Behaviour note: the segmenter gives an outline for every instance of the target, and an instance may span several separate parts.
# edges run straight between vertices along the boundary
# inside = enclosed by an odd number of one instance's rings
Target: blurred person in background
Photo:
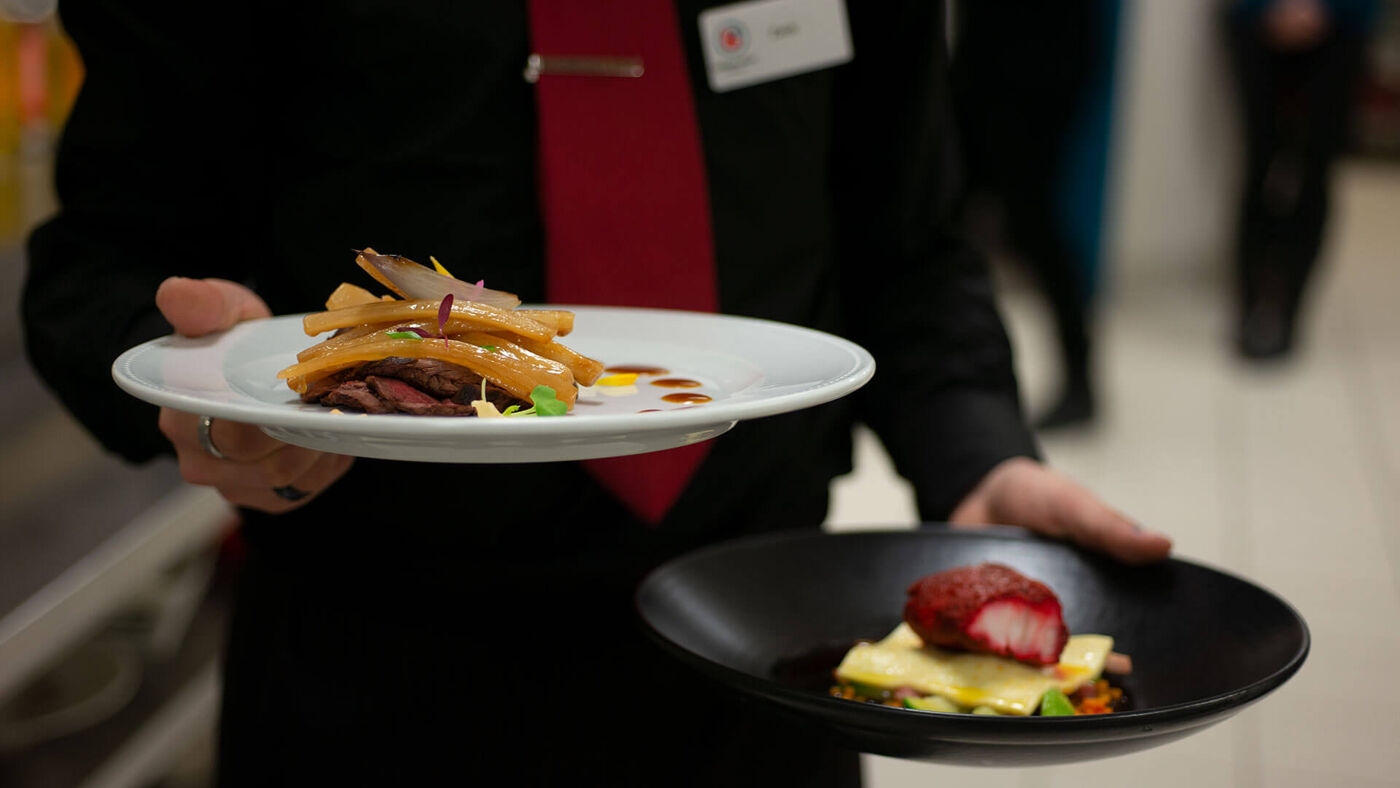
[[[716,541],[765,531],[820,527],[832,478],[850,469],[850,431],[858,418],[879,433],[929,521],[1018,524],[1141,564],[1167,555],[1170,540],[1139,528],[1083,487],[1041,464],[1020,412],[1010,353],[983,260],[948,230],[953,188],[942,7],[933,3],[850,4],[854,60],[721,93],[707,88],[696,23],[702,4],[637,2],[460,4],[241,5],[212,26],[198,7],[111,1],[64,5],[63,17],[90,74],[62,138],[56,171],[62,211],[31,236],[24,306],[30,359],[71,410],[111,449],[136,462],[174,452],[188,481],[213,487],[241,509],[247,546],[225,664],[219,767],[221,785],[404,784],[434,776],[496,784],[857,785],[857,756],[736,701],[659,652],[638,630],[631,607],[636,582],[661,561]],[[743,423],[706,445],[706,457],[672,505],[648,514],[622,502],[580,463],[449,465],[352,459],[278,443],[253,426],[216,418],[201,441],[198,414],[152,409],[113,387],[109,364],[125,348],[172,331],[199,337],[247,320],[314,309],[353,269],[351,247],[367,244],[422,260],[433,254],[459,275],[542,302],[554,267],[540,177],[543,90],[573,85],[522,80],[532,32],[562,14],[588,14],[606,51],[640,52],[657,80],[670,60],[683,64],[673,96],[692,103],[699,130],[646,141],[679,152],[701,144],[720,312],[769,318],[848,335],[871,350],[881,370],[865,389],[840,403]],[[597,242],[620,254],[632,241],[627,233]],[[643,120],[649,105],[617,120]]]
[[[976,235],[980,210],[991,204],[998,208],[1002,238],[1014,258],[1025,266],[1052,309],[1062,376],[1057,399],[1034,422],[1040,430],[1082,425],[1094,420],[1096,401],[1093,370],[1089,264],[1074,246],[1059,205],[1068,149],[1099,61],[1101,0],[1066,0],[1050,3],[1027,0],[1002,0],[998,2],[961,2],[956,5],[952,76],[954,105],[966,166],[968,199],[962,211],[964,222]]]
[[[1243,357],[1257,361],[1287,357],[1294,347],[1305,292],[1322,246],[1328,216],[1331,166],[1348,144],[1357,86],[1365,65],[1368,39],[1378,17],[1379,0],[1239,0],[1226,7],[1225,23],[1236,82],[1245,144],[1245,167],[1236,245],[1237,307],[1237,349]]]

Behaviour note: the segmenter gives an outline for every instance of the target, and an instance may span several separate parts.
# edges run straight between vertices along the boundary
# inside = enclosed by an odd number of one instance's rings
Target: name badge
[[[699,25],[710,88],[718,93],[838,65],[852,60],[853,54],[844,0],[754,0],[709,9],[699,14]]]

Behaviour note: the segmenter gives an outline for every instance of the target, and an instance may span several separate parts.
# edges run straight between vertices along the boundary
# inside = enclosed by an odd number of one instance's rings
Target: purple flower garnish
[[[453,294],[448,293],[443,298],[438,311],[438,318],[439,334],[444,340],[445,347],[449,347],[445,333],[445,325],[451,313],[451,309],[454,299]]]

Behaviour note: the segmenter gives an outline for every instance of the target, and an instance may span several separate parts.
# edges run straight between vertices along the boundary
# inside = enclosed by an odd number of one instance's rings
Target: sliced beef
[[[305,402],[371,413],[401,412],[416,415],[473,416],[476,409],[469,403],[483,397],[482,377],[465,368],[438,360],[391,357],[337,372],[311,384],[301,398]],[[496,385],[485,383],[485,398],[502,411],[512,405],[528,407],[531,403],[521,401]]]
[[[401,380],[438,399],[451,399],[465,388],[480,391],[481,376],[461,366],[434,359],[415,359],[403,357],[390,357],[382,360],[368,363],[360,367],[355,377],[366,378],[371,376]]]
[[[464,405],[449,401],[438,400],[405,381],[393,378],[370,376],[365,379],[369,388],[380,400],[389,403],[396,411],[417,415],[475,416],[475,409],[470,405]]]
[[[302,401],[309,403],[319,402],[334,390],[351,377],[349,373],[354,370],[342,370],[320,379],[308,385],[308,389],[301,394]]]
[[[389,413],[395,410],[391,404],[383,401],[371,391],[365,381],[357,380],[343,381],[325,394],[318,401],[325,406],[343,408],[371,413]]]

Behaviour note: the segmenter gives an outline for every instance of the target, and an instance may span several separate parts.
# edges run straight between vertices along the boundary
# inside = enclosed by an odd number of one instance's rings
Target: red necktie
[[[540,58],[537,85],[542,213],[545,221],[547,294],[550,302],[660,307],[712,312],[718,309],[708,197],[702,152],[678,21],[672,3],[658,0],[530,0],[532,49]],[[664,517],[709,449],[706,442],[653,454],[586,461],[588,471],[643,520],[655,525]],[[640,57],[641,77],[599,75],[608,58]],[[614,359],[614,363],[647,362],[664,364],[665,359]]]

